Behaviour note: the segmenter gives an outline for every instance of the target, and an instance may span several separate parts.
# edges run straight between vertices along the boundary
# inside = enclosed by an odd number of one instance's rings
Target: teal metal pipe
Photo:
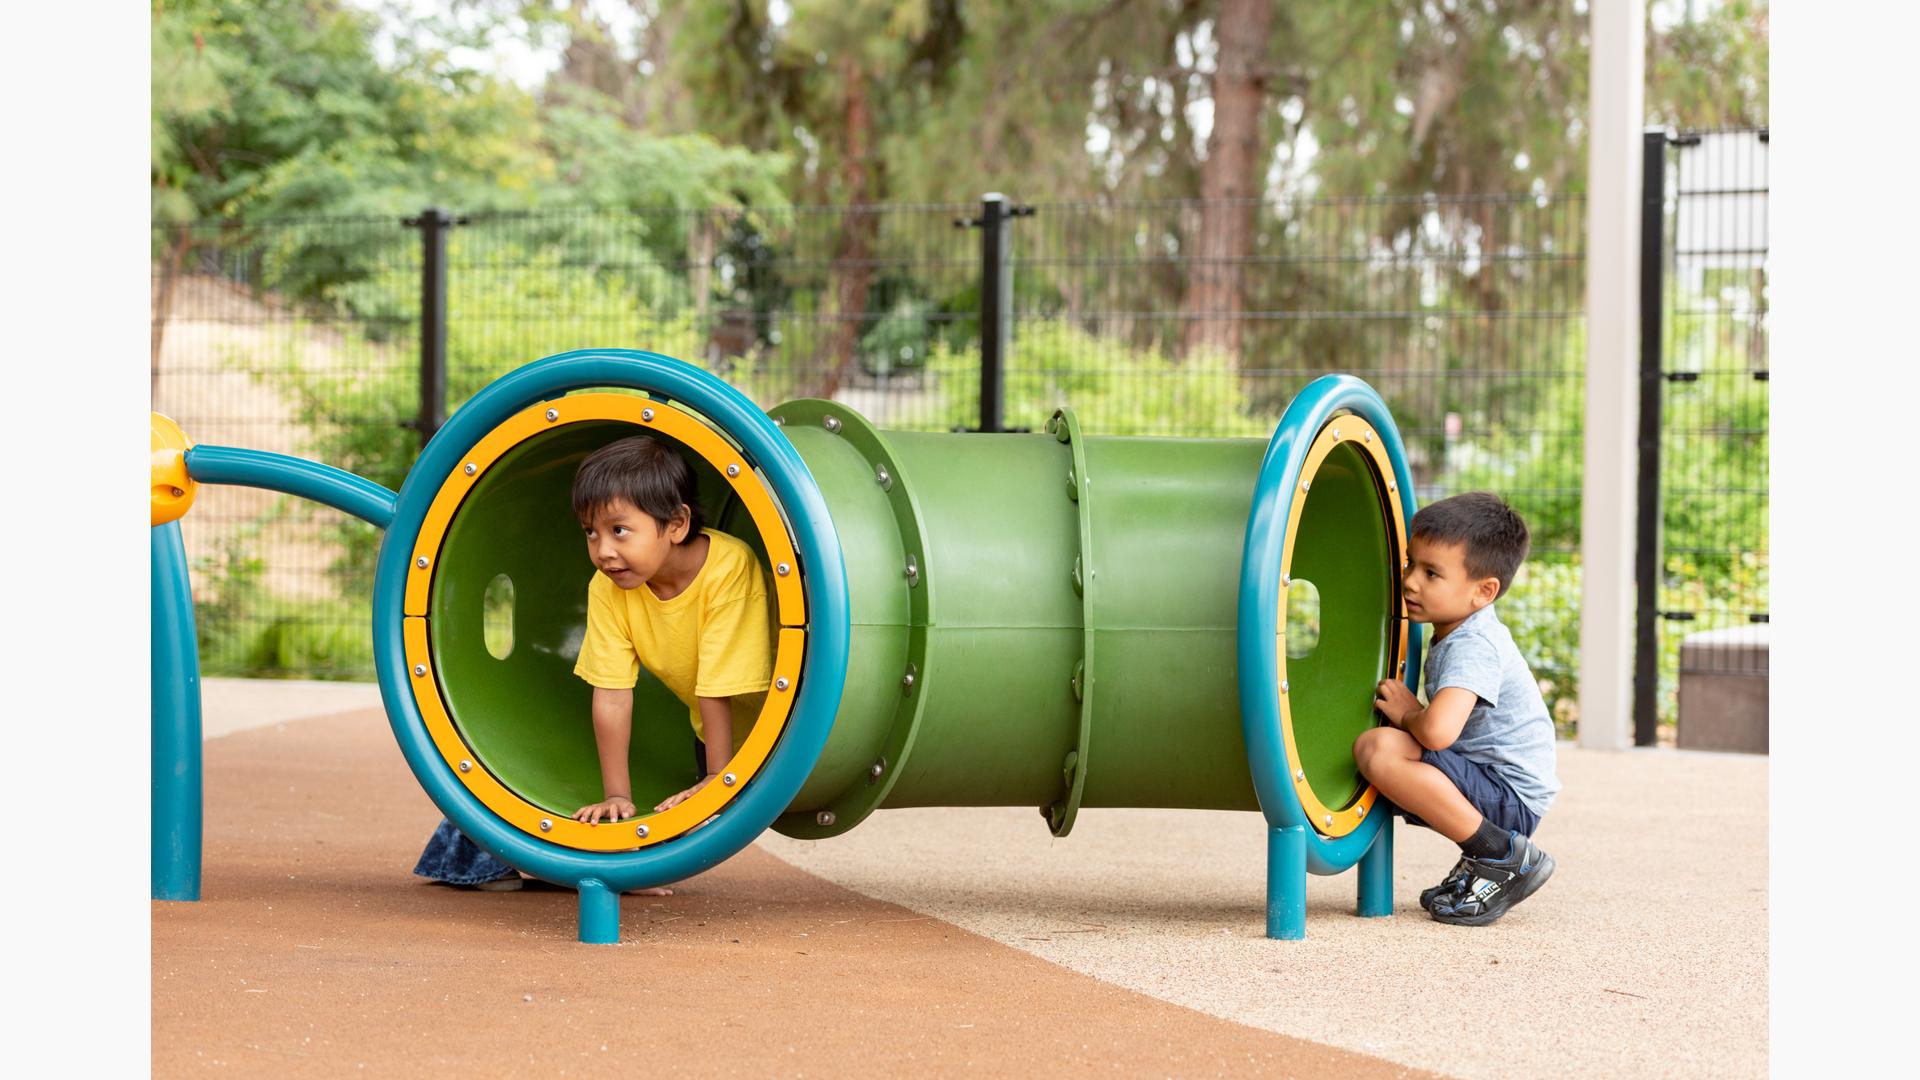
[[[160,900],[195,901],[200,896],[203,819],[202,725],[196,631],[184,546],[177,521],[150,529],[151,625],[150,666],[151,694],[151,896]]]
[[[1303,826],[1269,827],[1267,890],[1267,938],[1282,940],[1300,940],[1305,938],[1305,898],[1307,867],[1307,835]]]
[[[395,514],[396,494],[383,486],[340,469],[304,459],[268,452],[228,447],[201,445],[190,448],[184,457],[189,474],[196,482],[249,486],[302,497],[343,511],[384,530],[392,523]]]
[[[1393,899],[1393,880],[1392,875],[1394,836],[1394,824],[1390,815],[1383,823],[1376,838],[1357,863],[1358,891],[1356,913],[1362,917],[1383,917],[1392,915]]]

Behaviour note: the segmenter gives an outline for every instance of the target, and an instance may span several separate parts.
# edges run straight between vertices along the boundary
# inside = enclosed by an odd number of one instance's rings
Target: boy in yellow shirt
[[[642,664],[689,707],[701,775],[693,785],[654,806],[663,812],[699,791],[724,769],[743,739],[770,681],[770,624],[764,579],[753,549],[732,536],[702,527],[693,473],[677,452],[647,436],[632,436],[605,446],[581,463],[571,495],[597,573],[589,583],[586,633],[574,671],[593,687],[592,718],[603,780],[604,800],[581,808],[572,816],[583,822],[616,821],[637,815],[628,770],[633,688]]]
[[[721,771],[743,741],[770,684],[771,624],[764,579],[754,551],[737,538],[703,527],[693,472],[677,452],[649,436],[632,436],[607,445],[583,460],[572,485],[572,504],[585,532],[589,557],[598,571],[588,584],[587,627],[574,672],[594,687],[591,712],[603,784],[603,800],[576,810],[574,818],[583,822],[616,821],[637,816],[628,767],[634,687],[642,664],[690,709],[700,778],[654,807],[665,811],[699,791]],[[443,819],[413,872],[441,882],[493,891],[520,888],[522,877]]]

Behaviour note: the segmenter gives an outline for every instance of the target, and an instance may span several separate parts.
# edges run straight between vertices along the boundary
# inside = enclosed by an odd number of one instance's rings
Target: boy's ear
[[[690,507],[683,503],[678,506],[666,529],[668,539],[675,544],[679,544],[685,540],[690,530],[691,514]]]
[[[1500,592],[1500,583],[1498,577],[1487,577],[1475,583],[1472,601],[1476,609],[1492,602],[1497,598]]]

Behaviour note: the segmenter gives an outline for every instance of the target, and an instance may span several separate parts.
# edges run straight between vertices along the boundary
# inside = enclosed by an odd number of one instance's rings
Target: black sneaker
[[[1431,911],[1435,897],[1454,893],[1472,877],[1464,855],[1448,873],[1439,884],[1423,890],[1420,896],[1420,904],[1422,908]]]
[[[1466,857],[1461,860],[1472,876],[1459,890],[1436,896],[1429,911],[1434,920],[1457,925],[1478,926],[1492,923],[1540,888],[1556,868],[1553,858],[1533,844],[1531,839],[1510,832],[1510,850],[1504,858],[1494,860]]]

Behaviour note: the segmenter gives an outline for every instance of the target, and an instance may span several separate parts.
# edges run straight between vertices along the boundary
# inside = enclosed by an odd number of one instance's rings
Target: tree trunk
[[[174,291],[185,257],[192,244],[191,232],[181,227],[169,243],[153,291],[150,355],[150,395],[157,401],[162,349],[166,324],[170,316]]]
[[[1215,31],[1220,46],[1213,81],[1213,122],[1201,171],[1201,204],[1199,226],[1192,242],[1187,291],[1181,310],[1185,318],[1184,349],[1189,352],[1204,345],[1224,349],[1239,363],[1242,334],[1240,317],[1244,309],[1241,263],[1251,251],[1256,202],[1261,182],[1261,119],[1266,97],[1267,51],[1274,15],[1272,0],[1223,0]]]
[[[872,201],[870,148],[872,120],[867,98],[865,75],[856,59],[847,57],[841,63],[845,95],[845,142],[842,166],[842,178],[847,209],[834,261],[834,321],[827,345],[827,356],[831,361],[814,396],[829,398],[838,390],[854,358],[866,309],[871,276],[870,258],[879,218],[866,205]]]

